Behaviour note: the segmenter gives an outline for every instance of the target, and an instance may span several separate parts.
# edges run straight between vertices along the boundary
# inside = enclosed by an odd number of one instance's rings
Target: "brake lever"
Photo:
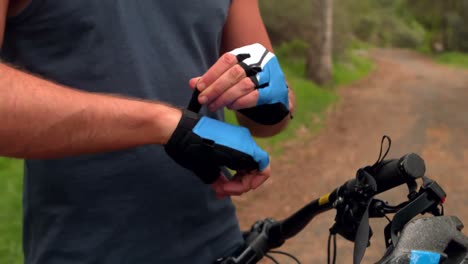
[[[231,257],[218,259],[214,264],[253,264],[259,261],[267,254],[269,250],[279,247],[285,242],[284,240],[280,241],[273,240],[270,236],[269,231],[271,227],[278,224],[276,220],[271,218],[267,218],[257,222],[253,225],[249,231],[243,233],[245,244],[243,248],[236,255]]]
[[[382,200],[374,198],[371,202],[371,204],[369,210],[369,217],[372,218],[378,218],[385,217],[386,214],[392,214],[397,212],[404,207],[410,202],[408,201],[399,204],[395,206],[390,205],[386,202]]]

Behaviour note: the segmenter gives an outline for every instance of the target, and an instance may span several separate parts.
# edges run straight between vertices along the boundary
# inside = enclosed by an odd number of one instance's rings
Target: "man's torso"
[[[170,160],[160,146],[146,146],[123,151],[56,160],[28,160],[25,167],[24,198],[24,245],[27,264],[86,263],[206,263],[230,250],[241,241],[233,205],[226,199],[217,201],[212,190],[193,175]],[[33,0],[20,14],[8,19],[1,57],[7,61],[50,80],[79,89],[95,92],[116,93],[141,98],[158,100],[181,106],[189,101],[191,93],[187,85],[189,78],[201,75],[218,58],[222,31],[230,0],[179,1],[159,0],[134,1],[120,0]],[[221,118],[220,112],[209,114]]]

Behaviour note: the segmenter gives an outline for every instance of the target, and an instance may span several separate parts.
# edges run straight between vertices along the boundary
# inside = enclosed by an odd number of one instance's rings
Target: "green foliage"
[[[378,30],[378,28],[379,20],[377,16],[371,15],[364,15],[358,20],[356,25],[355,28],[355,34],[357,38],[370,42]]]
[[[465,15],[454,13],[447,15],[447,22],[448,26],[445,31],[446,39],[446,46],[447,50],[460,51],[468,52],[468,26],[467,28],[468,22],[468,3],[466,9],[466,13]]]
[[[22,198],[21,194],[22,186],[23,162],[19,160],[9,159],[0,157],[0,239],[0,263],[7,263],[16,264],[23,263],[21,239],[22,213]]]
[[[437,31],[441,29],[443,22],[443,12],[445,4],[444,1],[448,0],[440,1],[414,0],[405,0],[405,6],[418,21],[423,24],[425,28],[429,29],[431,31]]]
[[[295,60],[295,61],[299,60],[303,60],[307,52],[308,46],[308,44],[304,41],[300,40],[296,38],[289,42],[282,43],[278,48],[275,48],[275,54],[280,58],[282,58],[282,60],[289,60],[287,61]]]
[[[261,0],[259,3],[263,18],[272,42],[277,45],[283,42],[287,42],[297,38],[304,39],[308,39],[311,33],[310,30],[311,28],[309,19],[311,11],[311,5],[308,0],[290,0],[286,1],[280,0]]]
[[[426,30],[415,17],[407,5],[409,0],[342,0],[334,2],[333,33],[333,55],[336,60],[347,56],[347,51],[355,38],[380,46],[392,46],[408,48],[417,48],[426,42]],[[295,39],[299,39],[306,42],[311,38],[313,21],[311,17],[312,7],[310,0],[293,0],[289,1],[271,0],[261,0],[260,5],[266,26],[276,47],[284,42],[289,42]]]
[[[335,1],[333,8],[333,15],[332,50],[333,58],[340,59],[346,56],[346,53],[349,48],[349,46],[353,41],[354,38],[353,33],[353,23],[351,22],[355,19],[353,14],[350,12],[349,7],[344,2],[339,4]]]
[[[259,2],[265,24],[274,46],[278,46],[284,43],[288,43],[300,39],[303,43],[311,39],[313,33],[312,16],[311,18],[312,8],[312,4],[310,0],[290,0],[286,1],[280,0],[261,0]],[[352,26],[350,22],[355,17],[355,13],[351,12],[348,8],[356,5],[349,0],[343,0],[344,3],[335,4],[333,10],[334,15],[333,26],[333,53],[335,57],[340,57],[345,54],[352,37]],[[347,5],[344,2],[349,2]]]
[[[365,77],[368,73],[372,71],[374,65],[372,61],[368,58],[362,55],[362,50],[356,50],[352,49],[348,51],[348,60],[339,60],[334,63],[333,74],[332,72],[334,84],[337,86],[344,85],[352,82],[358,79]]]
[[[362,4],[366,7],[364,12],[359,12],[360,15],[355,17],[351,22],[353,25],[352,29],[355,36],[359,39],[366,42],[372,43],[379,46],[390,46],[408,48],[416,48],[424,43],[426,31],[417,21],[401,8],[403,1],[392,1],[380,0],[371,2],[365,1]],[[354,10],[350,6],[349,10]],[[354,0],[352,3],[357,4]]]
[[[433,52],[433,46],[434,32],[428,31],[425,35],[424,41],[423,42],[420,46],[416,48],[416,50],[424,54],[429,55]]]
[[[425,30],[418,22],[414,21],[406,22],[406,23],[402,20],[394,19],[392,24],[390,22],[390,28],[393,26],[394,31],[390,31],[391,33],[390,42],[389,40],[391,46],[407,48],[416,48],[420,46],[424,43],[425,35]]]
[[[435,57],[438,62],[451,65],[460,67],[468,69],[468,55],[467,53],[453,52],[447,52],[437,55]]]
[[[404,0],[404,4],[410,14],[419,22],[424,26],[426,30],[430,32],[431,38],[427,41],[431,50],[434,49],[435,44],[441,46],[443,50],[454,51],[468,51],[468,29],[466,26],[468,23],[468,0],[446,0],[442,1],[428,0]]]
[[[468,52],[468,0],[362,0],[358,1],[350,0],[334,1],[333,36],[333,53],[335,58],[346,56],[346,52],[354,38],[380,46],[389,46],[409,48],[430,51],[436,50],[453,51],[463,51]],[[312,12],[312,5],[310,0],[291,0],[287,1],[275,0],[261,0],[260,4],[265,23],[275,45],[295,39],[308,40],[312,34],[312,24],[314,20],[310,17]]]

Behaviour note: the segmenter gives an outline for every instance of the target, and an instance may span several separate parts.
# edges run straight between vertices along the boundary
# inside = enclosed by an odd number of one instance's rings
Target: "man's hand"
[[[174,132],[165,147],[166,152],[180,165],[192,171],[204,182],[210,184],[216,182],[213,186],[219,195],[236,195],[257,187],[269,177],[269,158],[267,153],[258,147],[247,129],[242,127],[232,125],[206,117],[202,117],[192,112],[185,110],[181,119]],[[238,172],[234,178],[241,180],[236,180],[231,183],[220,184],[223,180],[221,176],[221,167],[227,167]]]
[[[251,119],[261,124],[272,125],[280,122],[289,112],[289,107],[288,88],[286,84],[285,78],[275,55],[259,44],[253,44],[236,49],[224,55],[200,78],[195,78],[190,81],[192,88],[196,85],[198,90],[200,90],[199,101],[202,104],[207,104],[210,110],[214,111],[225,106],[230,109],[237,110]]]
[[[254,171],[249,173],[245,172],[239,172],[234,176],[232,180],[228,180],[223,174],[212,184],[212,186],[216,193],[218,198],[222,198],[233,195],[240,195],[249,191],[257,188],[269,178],[270,172],[270,165],[263,171]]]
[[[229,53],[225,53],[204,75],[200,77],[192,78],[189,83],[190,86],[193,90],[197,85],[197,89],[201,92],[198,98],[201,105],[206,104],[211,111],[215,111],[223,107],[226,107],[232,110],[236,110],[255,106],[256,102],[258,99],[258,91],[255,90],[255,85],[251,79],[247,77],[245,70],[239,65],[237,57],[233,54]]]

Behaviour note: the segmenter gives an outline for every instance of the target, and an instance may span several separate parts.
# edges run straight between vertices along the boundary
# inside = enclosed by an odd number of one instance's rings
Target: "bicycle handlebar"
[[[424,176],[426,167],[423,159],[418,155],[414,153],[409,154],[405,155],[399,159],[394,159],[382,162],[376,166],[373,173],[371,173],[375,180],[377,185],[377,189],[376,194],[381,193],[398,186],[409,182]]]
[[[374,195],[381,193],[424,176],[425,170],[425,164],[423,159],[415,153],[411,153],[403,156],[399,159],[395,159],[384,161],[377,166],[370,169],[373,170],[372,175],[376,181],[377,189]],[[333,208],[333,204],[339,196],[341,192],[352,192],[357,180],[358,179],[352,179],[330,193],[321,197],[313,201],[286,219],[280,222],[272,227],[270,236],[277,239],[281,239],[285,240],[292,237],[301,231],[316,215],[329,210]]]
[[[344,196],[351,196],[350,200],[357,199],[356,194],[361,195],[366,191],[371,193],[364,194],[365,197],[370,197],[396,187],[403,184],[409,184],[419,178],[423,177],[425,172],[425,164],[423,159],[418,155],[414,153],[410,153],[398,159],[386,160],[377,163],[372,166],[365,167],[363,170],[372,176],[375,181],[376,189],[369,188],[369,185],[360,181],[359,177],[348,181],[340,187],[325,195],[311,202],[287,218],[281,221],[274,221],[271,219],[257,222],[250,231],[252,238],[247,237],[247,246],[240,256],[222,260],[216,263],[229,264],[245,264],[256,263],[271,249],[276,248],[282,245],[284,241],[294,236],[306,227],[309,222],[317,215],[336,207],[337,205]]]

